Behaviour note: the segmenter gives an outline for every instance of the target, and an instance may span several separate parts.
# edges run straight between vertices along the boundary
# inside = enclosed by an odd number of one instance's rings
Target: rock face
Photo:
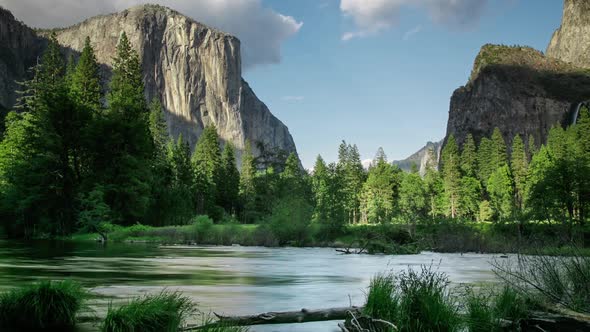
[[[158,97],[166,110],[168,127],[171,135],[177,138],[181,133],[193,148],[205,125],[215,125],[223,142],[230,142],[236,147],[238,163],[247,140],[251,140],[255,155],[258,151],[257,146],[261,143],[268,147],[296,153],[295,144],[286,126],[278,120],[256,96],[241,76],[240,41],[235,37],[201,24],[171,9],[154,5],[142,5],[114,14],[94,17],[71,27],[55,30],[59,42],[69,51],[75,54],[81,51],[86,37],[90,37],[97,59],[103,66],[103,77],[106,81],[110,73],[110,66],[121,32],[126,33],[132,45],[139,53],[143,68],[147,100]],[[10,82],[12,78],[0,73],[1,82]],[[50,31],[42,31],[40,35],[47,36]],[[23,49],[28,49],[27,45],[23,45]],[[6,105],[14,103],[9,101]]]
[[[453,133],[459,144],[463,143],[468,133],[472,133],[477,143],[483,136],[490,136],[496,126],[500,129],[506,141],[510,145],[515,135],[521,135],[525,141],[530,134],[538,145],[545,142],[549,131],[556,124],[567,125],[571,124],[573,114],[579,102],[590,99],[590,77],[585,71],[565,62],[544,56],[541,52],[525,47],[511,47],[491,45],[485,45],[479,53],[469,82],[455,91],[451,99],[447,132],[447,137]]]
[[[429,163],[436,169],[438,168],[439,160],[441,154],[441,150],[443,141],[437,142],[429,142],[422,148],[418,151],[407,158],[403,160],[397,161],[393,161],[392,164],[399,166],[403,170],[407,172],[411,171],[413,165],[416,165],[418,167],[420,175],[424,176],[426,172]]]
[[[19,90],[19,86],[16,82],[25,78],[27,74],[27,69],[36,63],[37,57],[45,44],[42,39],[37,37],[34,31],[15,19],[10,12],[0,7],[0,108],[10,108],[16,101],[17,95],[16,91]]]
[[[565,0],[562,21],[560,28],[555,31],[546,52],[548,56],[568,62],[581,67],[590,67],[590,1],[584,0]]]

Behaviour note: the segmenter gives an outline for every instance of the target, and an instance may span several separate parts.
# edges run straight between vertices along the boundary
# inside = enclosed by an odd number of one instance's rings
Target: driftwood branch
[[[347,313],[352,312],[360,315],[362,307],[352,307],[334,308],[315,310],[302,309],[298,311],[278,312],[269,312],[255,315],[237,316],[225,316],[214,313],[218,320],[214,323],[201,326],[187,326],[182,331],[195,331],[209,327],[222,325],[227,326],[244,326],[270,324],[283,324],[302,323],[322,321],[343,320],[347,319]]]

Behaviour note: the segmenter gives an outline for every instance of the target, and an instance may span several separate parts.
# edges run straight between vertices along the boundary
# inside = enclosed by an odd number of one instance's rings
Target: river
[[[92,299],[89,304],[97,316],[104,316],[109,303],[123,303],[131,297],[160,291],[164,289],[181,291],[198,303],[200,310],[231,314],[250,314],[272,311],[298,310],[302,308],[314,309],[363,304],[366,289],[372,276],[379,272],[431,265],[448,275],[454,285],[494,282],[495,278],[490,265],[495,255],[469,254],[445,254],[426,252],[416,255],[343,255],[330,248],[294,248],[159,246],[144,244],[107,244],[42,241],[26,242],[0,241],[0,290],[43,279],[74,279],[101,296]],[[253,327],[252,331],[260,332],[277,331],[337,331],[336,322],[312,323]]]

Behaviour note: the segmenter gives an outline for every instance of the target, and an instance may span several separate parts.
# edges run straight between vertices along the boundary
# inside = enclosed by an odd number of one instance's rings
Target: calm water
[[[390,270],[399,270],[433,264],[441,271],[447,273],[454,284],[491,282],[495,279],[490,266],[493,255],[423,253],[419,255],[386,256],[342,255],[329,248],[289,248],[273,249],[257,247],[185,247],[181,246],[163,247],[139,244],[109,244],[105,246],[93,243],[49,242],[16,242],[0,241],[0,290],[43,279],[61,279],[70,278],[78,281],[101,296],[89,303],[98,316],[102,316],[110,303],[125,302],[128,298],[165,289],[181,291],[198,302],[200,310],[231,314],[251,314],[269,311],[298,310],[302,308],[325,308],[364,304],[364,291],[375,273]],[[336,322],[315,323],[254,327],[251,331],[337,331]]]

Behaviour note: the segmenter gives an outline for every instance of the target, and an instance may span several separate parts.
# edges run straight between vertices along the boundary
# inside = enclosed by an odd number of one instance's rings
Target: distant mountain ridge
[[[403,160],[393,161],[392,164],[397,166],[401,169],[407,172],[411,171],[413,165],[417,166],[421,175],[424,175],[426,171],[429,161],[435,169],[438,169],[439,160],[443,141],[442,140],[437,142],[429,142],[422,148],[407,158]],[[430,152],[430,151],[432,151],[432,156]]]

